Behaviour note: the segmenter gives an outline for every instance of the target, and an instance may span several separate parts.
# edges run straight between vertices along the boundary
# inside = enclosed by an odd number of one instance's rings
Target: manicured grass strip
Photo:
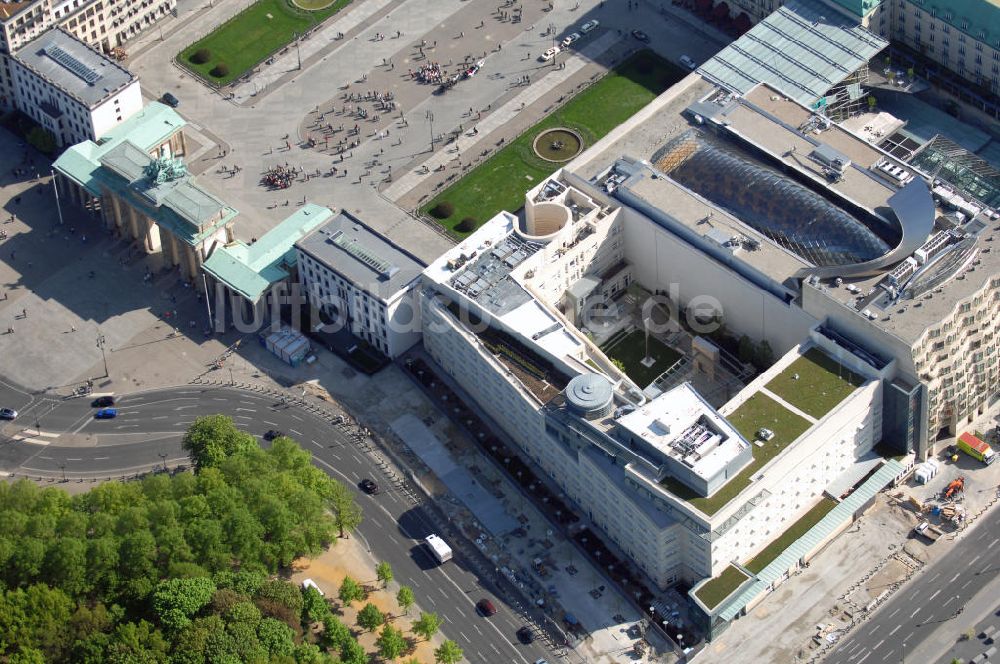
[[[225,85],[240,77],[278,49],[292,42],[297,34],[301,35],[349,4],[351,0],[333,0],[323,10],[309,11],[293,7],[288,0],[260,0],[231,19],[205,37],[182,51],[177,58],[180,64],[211,82]],[[207,49],[211,57],[204,63],[192,63],[191,56],[200,49]],[[211,73],[221,64],[225,64],[229,72],[217,77]]]
[[[695,595],[709,610],[713,609],[737,589],[743,583],[749,578],[741,570],[730,564],[720,575],[707,582],[696,591]]]
[[[640,363],[646,356],[646,345],[645,332],[641,330],[635,330],[624,338],[609,347],[602,347],[602,351],[612,360],[618,359],[624,366],[624,371],[640,388],[644,388],[654,381],[657,377],[673,365],[682,355],[653,337],[649,338],[649,355],[657,361],[649,368]]]
[[[544,161],[535,155],[531,145],[541,131],[554,127],[568,127],[576,130],[582,137],[586,147],[591,145],[627,119],[684,76],[685,72],[647,49],[635,54],[551,115],[541,121],[486,161],[440,193],[421,209],[426,214],[442,201],[450,202],[454,208],[452,215],[437,221],[458,236],[463,237],[471,232],[454,229],[463,218],[472,217],[480,224],[504,210],[513,212],[523,207],[525,193],[563,165]]]
[[[667,477],[661,484],[670,491],[707,515],[711,516],[725,505],[749,484],[753,476],[767,463],[810,427],[810,422],[793,413],[768,396],[757,392],[726,418],[752,445],[753,461],[742,471],[709,497],[699,497],[679,481]],[[774,432],[775,436],[760,447],[753,443],[757,439],[756,432],[762,428],[768,428]]]
[[[838,504],[837,501],[825,497],[756,556],[744,566],[755,574],[759,573],[815,525]]]
[[[811,348],[767,384],[767,388],[791,404],[815,418],[820,419],[866,381],[863,377],[849,370],[824,352],[816,348]],[[797,374],[799,379],[792,378]]]

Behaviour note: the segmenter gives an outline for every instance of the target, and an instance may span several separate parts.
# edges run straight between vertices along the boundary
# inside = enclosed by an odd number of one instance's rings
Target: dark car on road
[[[379,488],[377,484],[372,480],[368,478],[364,478],[359,484],[360,488],[367,494],[372,495],[379,493]]]
[[[5,420],[14,420],[18,415],[17,411],[13,409],[9,408],[0,408],[0,419]]]
[[[530,644],[534,642],[535,638],[534,632],[529,626],[523,626],[517,630],[516,635],[519,641],[524,644]]]
[[[101,396],[94,400],[90,406],[98,408],[109,407],[114,406],[115,402],[115,398],[112,396]]]
[[[643,43],[649,43],[650,39],[648,35],[644,32],[640,30],[633,30],[631,33],[634,38]]]
[[[496,614],[497,610],[493,603],[488,599],[485,598],[478,601],[476,605],[477,610],[483,617],[490,617]]]
[[[272,441],[275,439],[284,435],[281,431],[272,429],[263,434],[263,439],[266,441]]]
[[[116,417],[118,413],[117,408],[110,407],[112,408],[102,408],[96,411],[94,415],[95,419],[112,419]]]
[[[168,92],[161,97],[161,101],[171,107],[175,108],[179,106],[179,100],[175,96]]]

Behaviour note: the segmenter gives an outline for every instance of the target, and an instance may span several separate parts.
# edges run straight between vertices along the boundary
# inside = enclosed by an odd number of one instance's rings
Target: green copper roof
[[[216,249],[204,264],[204,270],[251,302],[256,302],[268,287],[289,277],[288,268],[296,264],[295,243],[314,229],[333,217],[333,212],[328,208],[312,204],[308,204],[283,221],[253,244],[238,241]]]
[[[193,246],[198,245],[232,220],[238,212],[199,187],[189,175],[161,181],[150,178],[150,167],[156,163],[149,153],[184,127],[185,121],[170,108],[155,102],[106,134],[96,143],[88,141],[70,147],[54,163],[55,170],[84,187],[92,196],[99,197],[106,191],[111,191],[173,234],[180,240]]]
[[[829,0],[833,3],[841,7],[853,16],[859,17],[863,17],[882,4],[882,0]]]

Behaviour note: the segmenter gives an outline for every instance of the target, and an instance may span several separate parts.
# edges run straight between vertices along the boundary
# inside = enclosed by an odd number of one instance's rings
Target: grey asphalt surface
[[[854,629],[848,637],[824,660],[826,664],[874,664],[884,662],[918,661],[908,658],[930,638],[937,639],[943,652],[971,626],[976,624],[976,618],[960,613],[971,599],[1000,575],[1000,511],[993,510],[986,513],[975,527],[957,540],[938,543],[953,548],[905,585],[868,620]]]
[[[390,562],[397,580],[412,587],[423,610],[437,612],[444,622],[442,632],[461,646],[469,663],[519,662],[529,664],[550,655],[539,640],[530,645],[519,644],[514,632],[525,623],[512,608],[486,588],[476,574],[469,571],[457,550],[455,560],[437,567],[418,541],[436,529],[422,506],[417,506],[382,473],[373,459],[358,448],[350,433],[297,406],[284,404],[275,396],[225,388],[194,385],[122,396],[118,400],[119,416],[111,420],[94,420],[90,397],[64,400],[30,394],[0,380],[0,405],[20,411],[17,421],[0,426],[0,469],[12,474],[62,479],[127,476],[165,462],[172,467],[186,458],[179,444],[185,428],[198,416],[219,413],[231,415],[239,427],[260,437],[269,429],[278,429],[312,452],[316,465],[354,489],[365,519],[357,532],[376,558]],[[96,444],[60,445],[57,437],[48,446],[10,440],[10,436],[26,428],[34,429],[37,417],[44,433],[96,434]],[[478,616],[473,605],[481,598],[491,598],[499,612],[489,619]],[[366,476],[378,481],[382,493],[369,497],[356,486]]]

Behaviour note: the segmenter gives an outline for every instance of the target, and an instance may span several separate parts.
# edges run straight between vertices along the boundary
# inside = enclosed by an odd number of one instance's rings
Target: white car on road
[[[590,20],[585,23],[581,26],[580,30],[584,35],[594,30],[600,26],[599,21],[595,20]]]
[[[555,57],[562,49],[558,46],[553,46],[545,51],[539,58],[543,61],[548,61]]]
[[[581,38],[581,34],[574,32],[563,39],[561,43],[564,48],[569,46],[573,43]]]

